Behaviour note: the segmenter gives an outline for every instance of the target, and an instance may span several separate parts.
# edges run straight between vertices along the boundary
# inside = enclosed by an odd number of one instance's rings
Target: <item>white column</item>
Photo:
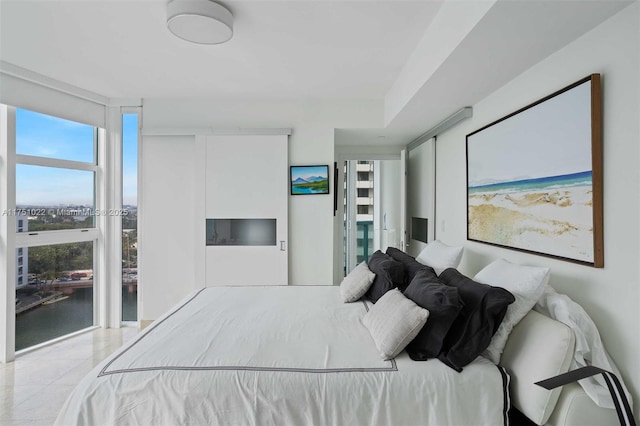
[[[99,314],[98,325],[108,328],[119,328],[121,323],[122,297],[121,291],[122,239],[122,217],[116,214],[96,216],[98,226],[103,232],[98,240],[97,249],[94,255],[96,266],[98,270],[98,280],[94,283],[99,287],[93,291],[100,294],[98,310]],[[108,212],[119,211],[122,207],[122,118],[120,107],[107,107],[106,130],[101,137],[98,149],[99,155],[97,181],[96,208]]]
[[[16,230],[15,217],[15,185],[15,108],[0,104],[0,263],[6,267],[0,270],[0,362],[5,363],[13,361],[15,354],[15,289],[16,285],[15,268],[15,234]]]

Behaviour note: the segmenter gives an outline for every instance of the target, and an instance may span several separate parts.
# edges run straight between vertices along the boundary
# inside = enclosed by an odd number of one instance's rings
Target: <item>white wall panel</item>
[[[416,257],[426,245],[425,243],[411,239],[411,217],[427,218],[428,222],[428,241],[434,240],[435,204],[435,140],[431,139],[418,147],[408,152],[408,169],[407,186],[408,190],[407,205],[407,237],[408,245],[407,252]]]
[[[206,161],[205,198],[207,219],[276,219],[276,232],[275,245],[249,246],[211,245],[206,247],[206,269],[207,285],[288,285],[288,172],[287,135],[223,135],[206,137]]]
[[[640,142],[640,62],[640,6],[636,2],[566,47],[552,55],[475,105],[473,117],[439,136],[437,143],[437,204],[438,237],[446,243],[465,245],[465,252],[460,267],[461,271],[471,276],[491,261],[501,257],[516,263],[545,266],[551,269],[550,284],[559,291],[565,293],[582,305],[597,325],[606,347],[620,369],[634,397],[637,419],[640,405],[640,317],[640,274],[638,263],[640,248]],[[466,241],[466,186],[465,135],[592,73],[601,73],[603,86],[604,232],[605,268],[599,269],[473,242]],[[446,221],[445,229],[441,231],[442,221]]]
[[[143,153],[141,169],[142,178],[140,231],[141,239],[140,255],[143,271],[142,282],[144,298],[139,318],[143,320],[156,319],[193,290],[203,287],[204,208],[202,203],[203,183],[199,176],[198,169],[203,167],[202,156],[195,137],[177,136],[155,137],[143,137],[142,144]]]

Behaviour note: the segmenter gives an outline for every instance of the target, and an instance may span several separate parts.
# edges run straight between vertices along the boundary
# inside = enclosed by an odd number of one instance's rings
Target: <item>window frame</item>
[[[113,197],[121,169],[106,154],[111,152],[111,147],[119,145],[118,121],[121,107],[135,107],[139,114],[139,126],[142,126],[142,98],[110,98],[3,62],[0,72],[0,84],[8,90],[0,91],[0,211],[15,211],[16,146],[15,141],[15,107],[21,108],[89,125],[100,130],[100,143],[94,153],[97,157],[98,170],[95,176],[95,208],[115,208],[118,204]],[[54,243],[74,242],[73,235],[82,235],[83,239],[98,236],[94,241],[94,272],[95,288],[100,287],[99,303],[93,306],[101,310],[96,325],[103,327],[120,327],[119,318],[117,322],[112,322],[111,310],[115,303],[111,292],[118,293],[119,287],[113,278],[111,270],[118,267],[112,256],[114,246],[120,244],[120,237],[109,227],[111,223],[102,216],[96,219],[95,229],[84,229],[52,231],[58,233],[48,235],[43,232],[29,240],[29,245],[45,244],[44,238],[52,240],[60,239],[65,241],[50,241]],[[16,267],[8,267],[0,271],[0,363],[11,362],[15,357],[15,305]],[[15,217],[0,214],[0,262],[10,266],[16,263],[16,226]],[[141,136],[139,136],[138,179],[139,211],[141,211]],[[30,348],[35,349],[86,331],[82,330]],[[138,311],[142,318],[142,296],[139,290]],[[138,228],[141,236],[143,224],[139,223]],[[142,269],[138,283],[142,284]]]
[[[140,253],[141,229],[141,225],[139,221],[142,201],[140,189],[142,176],[141,169],[141,159],[142,145],[141,141],[142,131],[142,107],[128,107],[124,106],[119,108],[119,122],[118,127],[120,136],[115,161],[117,169],[118,183],[116,188],[114,188],[119,209],[123,209],[124,201],[123,203],[124,192],[123,188],[124,182],[123,176],[124,170],[123,164],[124,144],[124,116],[133,114],[137,115],[137,177],[137,216],[138,220],[136,229],[137,235],[138,253]],[[135,321],[123,320],[122,279],[122,238],[123,230],[121,217],[117,224],[118,232],[116,246],[120,248],[117,253],[113,267],[117,269],[116,274],[118,285],[118,290],[114,296],[116,301],[117,310],[115,310],[114,321],[119,321],[119,326],[139,326],[141,321],[140,314],[142,311],[142,270],[140,264],[140,257],[138,254],[137,279],[137,317]]]
[[[16,182],[16,165],[28,165],[71,170],[88,171],[94,173],[94,210],[104,209],[100,202],[101,189],[98,184],[98,178],[101,168],[99,162],[98,148],[105,142],[105,130],[93,126],[94,131],[93,140],[94,162],[90,163],[19,154],[14,154],[18,135],[14,132],[12,140],[7,141],[12,144],[13,158],[9,157],[8,161],[12,164],[14,189]],[[15,241],[15,248],[89,241],[98,239],[99,234],[96,220],[93,228],[83,228],[29,232],[16,232]],[[15,128],[16,121],[15,107],[7,107],[11,109]],[[15,209],[17,195],[14,191],[11,203]]]
[[[7,193],[6,203],[8,210],[16,210],[16,191],[17,165],[28,165],[71,170],[94,172],[94,210],[105,210],[104,163],[104,157],[99,154],[99,150],[106,145],[106,130],[94,126],[93,145],[94,159],[92,163],[20,154],[16,153],[17,138],[16,127],[16,106],[3,106],[6,110],[6,117],[8,124],[6,133],[8,149],[6,153],[7,170],[13,190]],[[14,259],[9,265],[14,265],[17,249],[70,243],[93,242],[93,325],[71,334],[71,335],[104,326],[103,317],[105,298],[101,295],[104,280],[99,260],[104,248],[104,240],[100,234],[104,227],[98,215],[92,228],[83,228],[26,232],[18,232],[14,223],[11,229],[13,233],[11,240],[7,240],[7,260]],[[13,275],[13,280],[7,282],[7,295],[13,290],[12,300],[7,304],[6,311],[7,318],[12,317],[11,324],[7,324],[4,340],[4,352],[4,358],[12,359],[16,356],[70,336],[63,335],[52,340],[17,351],[15,349],[15,271],[7,277]],[[8,222],[13,220],[14,216],[7,216]]]

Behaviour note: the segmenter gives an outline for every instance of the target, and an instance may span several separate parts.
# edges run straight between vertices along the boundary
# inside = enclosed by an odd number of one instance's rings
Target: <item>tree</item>
[[[54,279],[60,276],[63,271],[81,269],[93,269],[93,242],[85,242],[53,245],[47,246],[33,247],[29,249],[29,272],[42,276],[44,274],[55,274]]]

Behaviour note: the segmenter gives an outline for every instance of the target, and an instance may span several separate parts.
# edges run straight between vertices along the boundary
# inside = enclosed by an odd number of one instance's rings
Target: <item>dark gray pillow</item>
[[[415,338],[407,347],[407,352],[412,360],[421,361],[437,357],[441,351],[447,334],[462,308],[456,287],[444,285],[437,277],[431,268],[418,271],[404,293],[407,297],[419,306],[428,310],[430,314],[427,322]]]
[[[507,311],[508,306],[515,301],[515,297],[508,291],[502,288],[479,283],[465,276],[452,267],[443,271],[438,278],[445,284],[457,288],[463,307],[446,336],[442,351],[438,357],[441,361],[458,371],[471,362],[489,346],[493,335],[500,325]]]
[[[428,266],[420,263],[412,256],[394,247],[387,247],[386,254],[391,256],[395,260],[400,262],[404,265],[405,279],[403,285],[398,287],[403,291],[405,290],[414,278],[417,272],[427,269],[433,272],[434,277],[436,275],[434,269]]]
[[[366,294],[366,296],[374,303],[388,291],[403,284],[404,280],[404,267],[401,263],[394,260],[394,259],[378,250],[370,257],[368,264],[369,269],[377,275]]]

